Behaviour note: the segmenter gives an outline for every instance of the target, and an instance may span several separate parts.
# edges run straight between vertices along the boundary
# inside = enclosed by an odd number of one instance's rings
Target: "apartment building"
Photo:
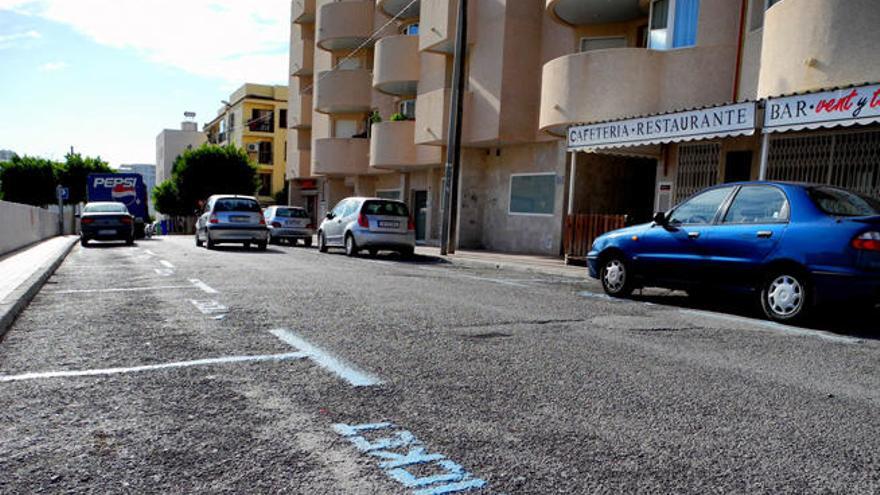
[[[223,145],[232,144],[245,150],[252,161],[257,165],[260,181],[260,187],[256,193],[263,204],[275,203],[274,196],[284,189],[287,164],[288,114],[288,87],[282,86],[246,83],[234,92],[218,111],[217,116],[202,127],[210,143]]]
[[[202,132],[198,130],[198,125],[193,119],[196,114],[187,112],[187,119],[182,122],[180,129],[165,129],[156,137],[156,157],[155,180],[157,184],[171,178],[174,162],[185,150],[198,147],[207,142],[207,136]]]
[[[457,243],[460,247],[561,255],[569,216],[590,213],[627,216],[630,221],[648,220],[654,210],[665,210],[702,188],[725,181],[765,178],[832,182],[878,196],[880,180],[880,141],[874,125],[880,112],[880,62],[874,47],[880,36],[872,27],[880,20],[880,8],[872,0],[520,0],[513,2],[470,0]],[[290,111],[298,115],[290,127],[292,201],[309,200],[317,218],[342,197],[353,194],[397,197],[408,202],[420,225],[419,238],[431,243],[438,238],[457,0],[292,0]]]

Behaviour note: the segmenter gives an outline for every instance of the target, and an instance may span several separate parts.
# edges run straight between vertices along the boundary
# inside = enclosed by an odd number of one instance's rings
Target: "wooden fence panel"
[[[585,259],[594,240],[601,235],[607,232],[624,227],[627,221],[626,215],[595,214],[580,214],[578,215],[569,215],[565,218],[564,241],[566,259]]]

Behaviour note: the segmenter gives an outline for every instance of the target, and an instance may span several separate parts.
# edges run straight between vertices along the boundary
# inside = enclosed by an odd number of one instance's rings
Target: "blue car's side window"
[[[669,223],[675,225],[690,225],[709,224],[713,222],[721,206],[732,192],[735,187],[724,187],[706,191],[697,195],[683,203],[673,210],[669,218]]]
[[[789,221],[790,211],[789,203],[785,195],[780,189],[770,186],[745,186],[737,194],[726,214],[723,223],[728,224],[754,224],[783,223]]]

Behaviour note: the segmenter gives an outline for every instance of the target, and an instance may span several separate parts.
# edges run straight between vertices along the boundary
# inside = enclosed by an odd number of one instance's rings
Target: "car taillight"
[[[209,221],[211,224],[215,224],[219,223],[219,221],[218,217],[214,214],[212,214]]]
[[[315,229],[315,225],[313,223],[309,223],[306,228],[309,229]]]
[[[132,223],[132,219],[129,217],[123,217],[122,216],[121,221],[123,224],[130,224]]]
[[[266,223],[266,222],[265,218],[261,215],[260,214],[259,224],[261,225],[265,225]]]
[[[89,218],[85,217],[87,218],[81,218],[81,224],[90,224],[94,222],[94,220],[93,218]]]
[[[870,231],[864,233],[853,239],[851,243],[852,247],[858,250],[863,250],[880,252],[880,232],[874,231]]]
[[[278,222],[271,222],[272,227],[275,228],[280,228],[281,226],[282,225]]]
[[[413,220],[410,216],[410,218],[408,218],[408,230],[413,231],[415,230],[415,225]]]
[[[369,222],[367,216],[362,213],[360,213],[358,219],[358,225],[361,227],[365,228],[369,228]]]

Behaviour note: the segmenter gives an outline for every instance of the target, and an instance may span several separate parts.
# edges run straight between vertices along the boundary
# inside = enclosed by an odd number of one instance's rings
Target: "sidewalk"
[[[69,251],[78,241],[78,236],[69,235],[51,238],[0,258],[0,340],[4,335],[14,320],[23,310],[61,263]]]
[[[457,265],[479,268],[491,268],[568,277],[590,280],[585,266],[566,265],[563,259],[555,257],[532,255],[523,255],[471,250],[458,250],[453,254],[442,258],[439,247],[417,246],[415,251],[417,255],[439,257]]]

